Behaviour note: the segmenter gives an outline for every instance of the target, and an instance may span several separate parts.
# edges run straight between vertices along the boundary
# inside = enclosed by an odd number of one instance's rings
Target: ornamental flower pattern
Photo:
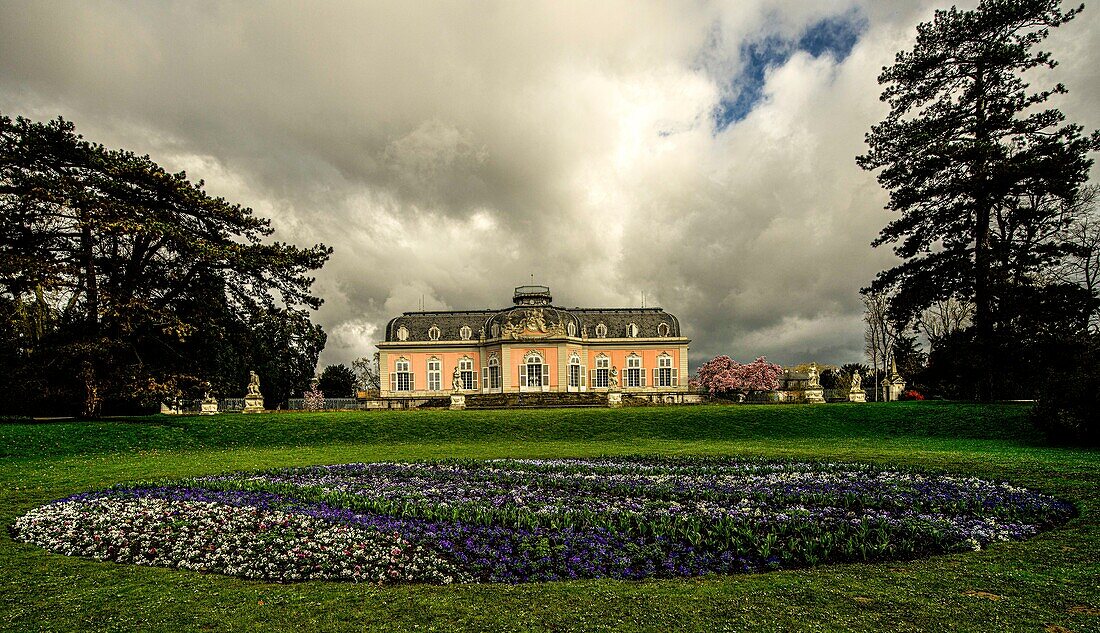
[[[366,582],[518,582],[605,577],[629,579],[763,571],[833,562],[887,560],[980,549],[999,541],[1023,539],[1061,523],[1076,513],[1072,505],[1019,487],[974,478],[887,469],[858,464],[693,458],[609,458],[601,459],[455,461],[353,464],[236,473],[189,479],[163,485],[126,486],[72,496],[28,512],[11,527],[14,537],[65,554],[282,581],[321,579]]]

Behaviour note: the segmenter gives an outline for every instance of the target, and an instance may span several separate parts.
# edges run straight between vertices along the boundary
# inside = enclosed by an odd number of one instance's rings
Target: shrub
[[[1032,413],[1032,422],[1054,442],[1093,446],[1100,446],[1100,425],[1097,421],[1096,411],[1100,411],[1100,343],[1094,335],[1083,340],[1058,363],[1053,364],[1040,388],[1038,402]]]
[[[899,400],[908,401],[921,401],[925,400],[925,396],[915,389],[911,389],[904,392],[900,395]]]

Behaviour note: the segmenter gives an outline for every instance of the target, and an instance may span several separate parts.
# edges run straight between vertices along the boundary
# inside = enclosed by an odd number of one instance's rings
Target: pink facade
[[[688,339],[680,336],[678,320],[658,308],[636,309],[602,309],[558,308],[550,305],[549,290],[544,287],[517,287],[514,307],[501,310],[405,313],[388,324],[385,341],[379,343],[383,398],[441,396],[455,391],[456,371],[459,393],[571,392],[606,391],[610,383],[617,382],[624,392],[671,393],[686,391]]]

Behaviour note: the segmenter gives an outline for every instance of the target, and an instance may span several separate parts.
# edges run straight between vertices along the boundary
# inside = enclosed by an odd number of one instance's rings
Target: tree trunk
[[[988,190],[988,180],[985,156],[989,149],[989,136],[987,128],[985,107],[984,68],[979,64],[976,69],[975,90],[977,97],[975,105],[975,149],[979,153],[975,169],[975,219],[974,229],[975,319],[977,358],[977,369],[976,399],[983,402],[992,399],[992,373],[991,352],[993,328],[992,301],[990,282],[990,235],[992,207]]]
[[[87,305],[85,314],[86,326],[86,338],[81,374],[85,389],[85,396],[80,415],[84,418],[94,418],[100,416],[102,404],[95,361],[95,346],[99,343],[98,294],[97,273],[94,260],[93,237],[90,213],[83,207],[80,212],[81,228],[81,262],[84,269],[85,292]]]

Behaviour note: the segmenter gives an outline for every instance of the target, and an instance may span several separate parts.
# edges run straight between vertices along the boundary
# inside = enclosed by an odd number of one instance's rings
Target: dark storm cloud
[[[0,6],[0,111],[43,119],[62,114],[92,140],[149,153],[165,166],[207,180],[209,191],[248,205],[274,221],[278,238],[302,244],[323,241],[337,250],[316,284],[326,303],[316,317],[331,334],[322,362],[345,362],[368,353],[386,319],[423,301],[428,308],[503,306],[513,286],[534,279],[552,286],[558,304],[636,305],[643,295],[679,315],[693,341],[693,361],[722,352],[745,360],[763,353],[777,361],[849,362],[862,356],[859,290],[893,257],[868,245],[888,218],[874,177],[855,168],[865,130],[884,114],[874,77],[931,14],[931,3],[834,1],[829,2],[643,3],[453,4],[402,3],[5,3]],[[1058,75],[1073,91],[1062,103],[1069,117],[1093,128],[1100,125],[1094,40],[1100,12],[1089,8],[1081,18],[1055,33],[1050,46],[1062,63]],[[763,41],[785,42],[784,54],[761,64],[744,51]],[[744,105],[727,125],[716,125],[714,113],[732,102]],[[753,78],[748,96],[738,78]]]

